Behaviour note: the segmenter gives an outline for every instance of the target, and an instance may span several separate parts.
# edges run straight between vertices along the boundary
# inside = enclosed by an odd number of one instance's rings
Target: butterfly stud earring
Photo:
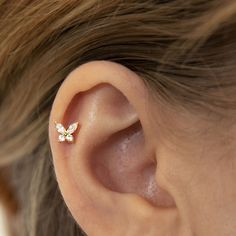
[[[60,123],[55,122],[55,126],[57,130],[58,134],[59,132],[58,140],[59,142],[63,142],[68,141],[66,142],[72,143],[74,140],[73,133],[77,130],[78,126],[78,122],[70,124],[68,128],[66,130],[65,127]]]

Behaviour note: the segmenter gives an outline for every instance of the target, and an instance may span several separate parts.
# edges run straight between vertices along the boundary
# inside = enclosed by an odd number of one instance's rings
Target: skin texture
[[[74,218],[89,236],[120,235],[137,236],[141,235],[150,236],[158,235],[167,236],[220,236],[225,235],[230,236],[236,234],[236,206],[235,202],[236,190],[234,181],[236,177],[235,164],[235,126],[226,126],[226,122],[212,118],[211,114],[190,113],[189,111],[154,100],[138,75],[121,65],[106,61],[94,61],[82,65],[69,74],[61,86],[54,101],[51,112],[49,124],[49,135],[57,179],[64,199]],[[75,133],[75,140],[74,144],[62,143],[57,142],[58,134],[54,125],[54,121],[60,122],[66,127],[77,120],[81,126]]]

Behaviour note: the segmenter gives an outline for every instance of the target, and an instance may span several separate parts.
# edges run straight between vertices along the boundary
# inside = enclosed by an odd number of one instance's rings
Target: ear
[[[69,74],[60,87],[52,107],[49,124],[49,135],[56,174],[61,192],[67,205],[75,219],[89,236],[110,235],[171,235],[171,231],[175,230],[176,224],[176,209],[174,200],[165,189],[160,187],[156,178],[156,162],[155,149],[156,145],[152,128],[150,124],[148,91],[144,83],[138,75],[122,65],[106,61],[94,61],[81,65]],[[67,128],[71,123],[78,122],[80,127],[74,132],[74,143],[58,142],[58,133],[55,128],[54,121],[61,123]]]

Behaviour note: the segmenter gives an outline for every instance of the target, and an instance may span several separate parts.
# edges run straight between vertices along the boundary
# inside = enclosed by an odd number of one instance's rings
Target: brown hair
[[[60,194],[54,174],[47,132],[49,113],[56,93],[64,78],[77,66],[92,60],[109,60],[123,64],[140,75],[154,96],[175,106],[187,108],[192,111],[209,111],[225,115],[236,110],[235,86],[236,40],[236,2],[223,0],[179,0],[171,1],[164,0],[130,1],[116,0],[100,0],[60,1],[0,0],[0,154],[0,166],[9,166],[11,179],[8,183],[15,189],[17,201],[21,207],[20,212],[23,221],[22,234],[32,236],[51,235],[64,236],[83,235],[82,231],[69,214]]]

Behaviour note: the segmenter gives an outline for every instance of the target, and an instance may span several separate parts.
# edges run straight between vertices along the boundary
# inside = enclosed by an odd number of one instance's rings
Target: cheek
[[[157,175],[157,180],[164,183],[174,198],[181,218],[191,229],[191,231],[198,235],[205,236],[236,235],[236,226],[235,222],[236,218],[236,205],[235,201],[236,197],[236,189],[235,185],[236,173],[236,166],[235,164],[236,150],[226,151],[219,146],[215,146],[215,148],[207,148],[205,144],[204,152],[200,145],[194,148],[186,154],[174,151],[170,149],[162,154],[160,149],[158,154],[160,157],[159,164],[159,168],[162,172]]]

